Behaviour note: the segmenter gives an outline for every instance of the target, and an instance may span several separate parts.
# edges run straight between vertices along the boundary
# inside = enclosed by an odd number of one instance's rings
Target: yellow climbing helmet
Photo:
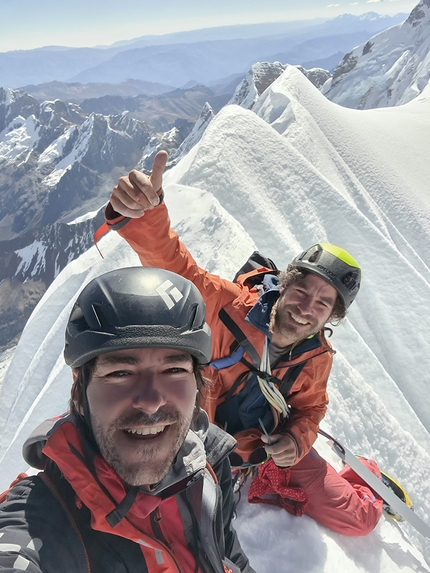
[[[319,275],[332,285],[338,292],[346,309],[350,306],[359,291],[361,278],[361,268],[357,261],[345,250],[337,246],[327,243],[317,243],[306,250],[296,257],[291,264],[292,267]]]

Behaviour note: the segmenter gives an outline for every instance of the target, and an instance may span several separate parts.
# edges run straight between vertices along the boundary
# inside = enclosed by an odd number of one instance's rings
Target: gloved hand
[[[298,456],[297,447],[295,441],[289,436],[285,434],[275,434],[268,436],[263,434],[260,439],[267,444],[265,447],[266,452],[271,455],[275,464],[279,467],[290,467],[294,465]]]

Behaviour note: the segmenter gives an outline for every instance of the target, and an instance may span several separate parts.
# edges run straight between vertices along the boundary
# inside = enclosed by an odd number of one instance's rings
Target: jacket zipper
[[[157,540],[165,549],[169,554],[173,560],[177,568],[179,573],[183,573],[181,568],[175,556],[171,550],[168,542],[163,532],[159,523],[162,519],[161,512],[158,506],[150,515],[150,519],[152,528],[154,535]]]

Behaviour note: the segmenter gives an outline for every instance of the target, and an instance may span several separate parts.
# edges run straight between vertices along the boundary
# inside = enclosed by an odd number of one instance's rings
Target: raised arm
[[[167,160],[167,152],[159,152],[155,159],[152,174],[149,176],[134,170],[127,176],[120,179],[112,194],[106,210],[106,220],[111,227],[117,230],[139,256],[143,265],[162,268],[175,272],[189,279],[199,288],[206,302],[209,323],[217,319],[219,310],[238,296],[240,292],[239,286],[199,267],[185,245],[181,242],[177,233],[171,228],[169,214],[162,198],[162,177]]]

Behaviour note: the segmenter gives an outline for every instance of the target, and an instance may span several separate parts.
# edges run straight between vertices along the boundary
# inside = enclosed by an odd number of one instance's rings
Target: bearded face
[[[197,389],[191,356],[179,350],[144,348],[109,353],[99,357],[87,389],[87,395],[93,432],[102,455],[124,481],[131,485],[143,486],[157,483],[166,476],[190,428],[195,406]]]
[[[337,297],[337,292],[335,288],[322,278],[309,272],[305,277],[294,283],[282,292],[272,311],[271,326],[274,344],[282,347],[291,345],[321,330],[328,321],[332,313]]]

